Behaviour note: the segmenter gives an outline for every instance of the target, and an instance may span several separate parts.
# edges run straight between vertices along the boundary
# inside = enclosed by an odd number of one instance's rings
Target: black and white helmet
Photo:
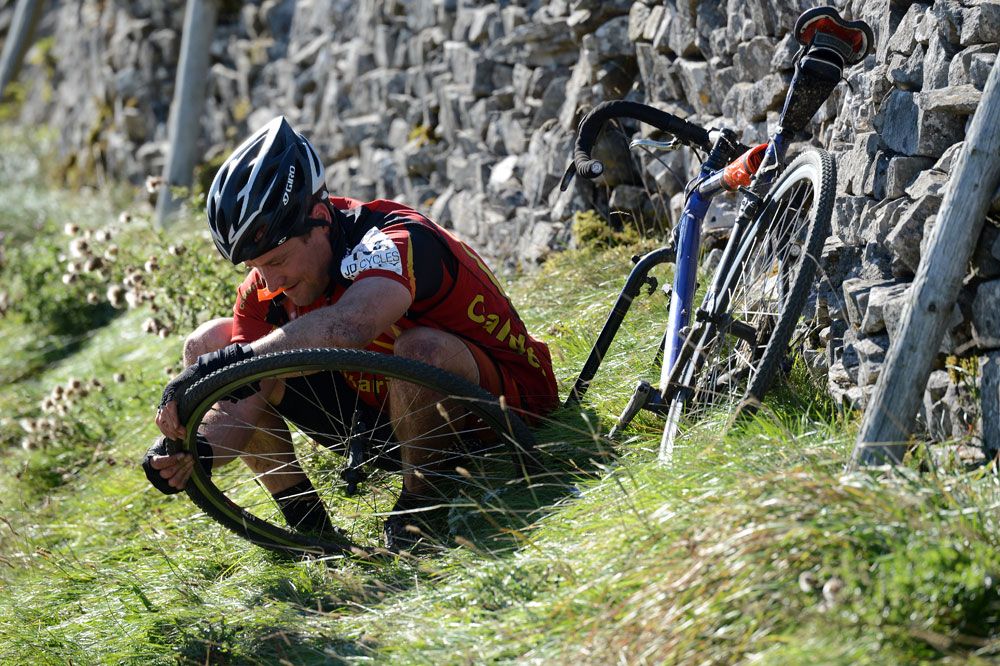
[[[295,131],[283,116],[278,116],[253,134],[231,154],[216,174],[208,194],[207,211],[209,225],[216,245],[221,253],[234,264],[253,259],[294,237],[307,231],[306,219],[311,209],[313,195],[325,189],[324,168],[315,149],[305,137]]]

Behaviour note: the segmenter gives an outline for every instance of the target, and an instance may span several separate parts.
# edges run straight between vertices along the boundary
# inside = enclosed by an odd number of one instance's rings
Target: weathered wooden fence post
[[[165,226],[178,208],[181,200],[175,197],[172,187],[190,188],[193,178],[193,169],[197,159],[196,148],[202,115],[209,64],[210,47],[217,19],[217,0],[188,0],[186,4],[184,25],[175,88],[168,121],[168,152],[156,208],[156,221],[159,226]]]
[[[874,392],[866,410],[849,468],[899,462],[906,452],[907,442],[935,357],[938,353],[952,309],[973,251],[980,237],[987,209],[1000,180],[1000,66],[994,64],[965,142],[946,188],[938,219],[932,230],[926,253],[922,257],[897,337],[893,339]]]
[[[44,4],[44,0],[18,0],[14,12],[11,23],[0,58],[0,97],[9,83],[15,79],[20,68],[24,55],[32,41],[32,37]]]

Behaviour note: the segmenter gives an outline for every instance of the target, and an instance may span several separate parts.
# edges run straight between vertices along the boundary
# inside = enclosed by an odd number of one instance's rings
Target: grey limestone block
[[[989,67],[995,61],[998,48],[998,43],[972,45],[957,53],[949,65],[948,82],[949,86],[971,84],[981,91],[985,86],[986,78],[980,70],[986,70],[987,75]],[[985,63],[988,67],[982,67]]]
[[[640,76],[645,86],[647,104],[662,100],[675,99],[681,97],[681,88],[676,73],[674,62],[670,57],[657,52],[650,44],[636,44],[636,53]]]
[[[980,349],[995,349],[1000,348],[1000,280],[993,280],[979,284],[972,306],[972,326],[973,340]]]
[[[853,344],[859,358],[857,383],[859,387],[873,386],[877,380],[890,344],[888,336],[881,336],[860,338]]]
[[[919,3],[912,3],[903,18],[887,42],[886,49],[889,53],[901,54],[907,56],[913,53],[918,44],[918,35],[925,21],[928,7]]]
[[[875,203],[870,197],[856,197],[844,195],[839,197],[835,200],[832,221],[832,233],[844,243],[852,246],[860,243],[860,229],[864,221],[867,209]]]
[[[733,64],[736,69],[736,80],[753,82],[761,79],[771,73],[771,59],[775,51],[775,44],[772,39],[762,35],[758,35],[749,41],[738,44],[733,59]]]
[[[885,314],[887,305],[892,309],[897,310],[902,309],[892,305],[899,299],[907,296],[910,283],[882,283],[872,287],[869,292],[863,319],[860,326],[862,332],[868,335],[874,335],[886,331]]]
[[[917,45],[910,55],[893,54],[889,62],[887,76],[897,89],[912,91],[918,91],[923,87],[925,54],[922,45]]]
[[[769,111],[776,111],[780,109],[786,94],[790,78],[787,74],[779,73],[773,73],[754,83],[737,83],[730,88],[723,101],[721,110],[724,115],[735,120],[739,123],[753,122],[765,120]]]
[[[921,172],[914,181],[906,188],[905,192],[907,196],[914,200],[919,200],[926,196],[943,197],[944,189],[947,183],[948,179],[947,173],[933,168]]]
[[[596,59],[595,64],[618,58],[629,58],[635,56],[635,47],[628,37],[628,16],[618,16],[607,21],[597,28],[595,32],[588,34],[583,38],[590,43],[586,45]]]
[[[928,194],[908,204],[901,210],[898,221],[886,238],[886,243],[894,253],[893,270],[895,275],[903,277],[915,274],[920,262],[920,247],[924,232],[924,223],[929,216],[936,214],[941,203],[941,196]]]
[[[930,97],[927,92],[913,93],[900,90],[894,90],[880,112],[881,140],[883,145],[896,153],[906,155],[915,155],[937,158],[950,146],[962,139],[964,135],[964,117],[948,111],[924,107],[924,99],[933,107],[934,97]]]
[[[891,282],[884,280],[875,280],[860,278],[850,278],[843,281],[842,285],[843,299],[847,321],[855,328],[861,328],[867,310],[871,291],[877,287],[891,286]]]
[[[970,83],[959,85],[954,85],[922,93],[919,104],[923,111],[937,113],[941,112],[959,115],[971,115],[977,107],[982,95],[981,91]]]
[[[932,158],[902,156],[895,156],[890,159],[886,176],[886,198],[893,199],[901,197],[922,172],[930,168],[935,163]]]
[[[647,22],[653,9],[649,5],[643,2],[634,2],[629,10],[628,19],[628,39],[633,42],[637,42],[643,39],[643,34],[645,30]],[[651,37],[650,39],[645,41],[651,41]]]
[[[712,83],[712,69],[708,62],[681,58],[676,62],[678,75],[684,94],[684,98],[691,103],[699,114],[712,115],[717,115],[720,109],[718,97],[714,94],[714,87]]]
[[[924,416],[929,435],[936,440],[941,440],[950,438],[952,431],[951,411],[944,399],[953,385],[947,371],[943,370],[934,370],[929,376],[923,399]]]
[[[961,46],[966,46],[974,44],[993,43],[1000,41],[1000,4],[987,0],[963,8],[960,41]]]

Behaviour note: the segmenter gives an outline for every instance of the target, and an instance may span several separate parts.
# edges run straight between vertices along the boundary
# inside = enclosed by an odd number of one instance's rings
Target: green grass
[[[839,414],[798,365],[756,419],[723,436],[724,414],[713,414],[685,434],[670,468],[655,463],[661,425],[642,415],[614,448],[601,437],[641,376],[649,379],[667,299],[660,293],[638,299],[580,410],[560,410],[537,434],[553,465],[543,488],[484,499],[516,515],[518,528],[434,555],[386,562],[288,562],[241,541],[206,518],[184,496],[165,498],[149,488],[136,463],[154,436],[153,408],[182,343],[178,332],[160,338],[140,332],[147,308],[124,311],[67,341],[23,314],[0,320],[0,663],[64,664],[573,663],[988,663],[1000,652],[1000,552],[997,525],[1000,483],[994,475],[932,465],[929,459],[892,472],[842,474],[857,428],[852,416]],[[565,396],[630,266],[631,247],[566,252],[509,288],[532,329],[551,345]],[[103,386],[76,400],[48,442],[24,449],[22,421],[40,418],[39,401],[74,378],[99,379]],[[113,216],[114,207],[97,194],[81,194],[81,206]],[[136,257],[159,251],[155,235],[134,235]],[[51,198],[38,204],[39,216],[56,215]],[[182,238],[194,245],[196,223],[189,221]],[[15,196],[5,184],[0,202]]]

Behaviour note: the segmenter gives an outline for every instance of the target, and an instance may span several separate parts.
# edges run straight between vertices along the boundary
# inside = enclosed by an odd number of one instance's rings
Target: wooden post
[[[2,53],[0,57],[0,97],[9,83],[15,79],[22,63],[24,55],[32,41],[32,37],[44,4],[43,0],[17,0],[11,24],[6,37]]]
[[[194,166],[197,160],[196,149],[203,109],[206,84],[209,67],[210,47],[215,28],[217,13],[217,0],[187,0],[181,47],[174,93],[168,121],[168,152],[156,209],[156,221],[159,226],[166,226],[179,207],[181,199],[175,197],[171,187],[191,188]]]
[[[994,65],[965,142],[947,185],[938,218],[930,236],[927,251],[922,257],[897,336],[893,339],[874,392],[866,410],[849,468],[899,462],[905,453],[914,418],[920,405],[933,362],[938,352],[972,252],[979,240],[988,207],[1000,181],[1000,66]]]

